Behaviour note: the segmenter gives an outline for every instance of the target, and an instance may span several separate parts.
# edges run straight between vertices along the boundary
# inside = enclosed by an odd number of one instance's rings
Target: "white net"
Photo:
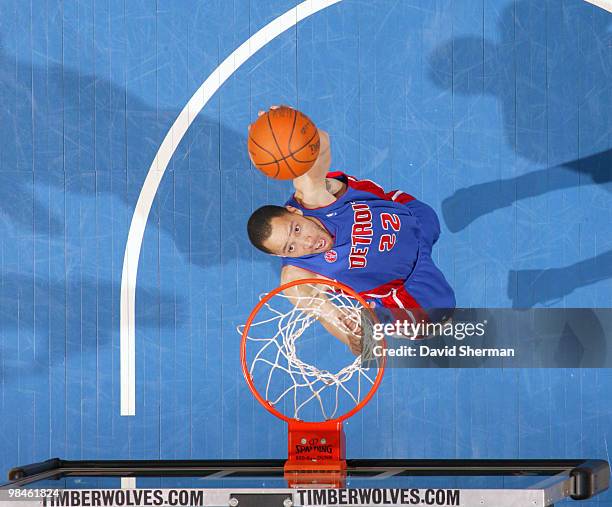
[[[361,305],[357,300],[326,286],[307,284],[307,291],[302,286],[300,295],[276,294],[263,305],[252,322],[247,334],[247,358],[249,373],[258,392],[275,408],[286,415],[301,420],[329,420],[340,416],[354,408],[370,390],[374,384],[378,369],[368,360],[366,368],[362,363],[361,354],[364,344],[369,343],[369,321],[362,318]],[[245,326],[239,326],[238,331],[242,334]]]

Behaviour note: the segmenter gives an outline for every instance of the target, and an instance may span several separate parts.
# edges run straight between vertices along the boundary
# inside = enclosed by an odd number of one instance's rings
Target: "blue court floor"
[[[251,211],[263,204],[285,202],[290,184],[267,179],[250,167],[246,149],[246,126],[271,104],[288,104],[302,109],[332,137],[333,168],[411,193],[437,209],[443,228],[433,256],[455,289],[460,307],[611,307],[612,296],[612,14],[579,0],[343,0],[313,14],[268,42],[228,78],[201,110],[172,154],[151,205],[139,258],[134,312],[136,344],[135,417],[120,416],[120,353],[122,269],[130,224],[149,169],[179,112],[222,61],[255,33],[297,4],[287,0],[45,0],[0,2],[0,463],[0,474],[12,466],[48,458],[277,458],[286,455],[285,426],[262,409],[247,391],[239,369],[237,324],[243,322],[260,293],[278,285],[279,262],[251,248],[244,228]],[[612,373],[607,370],[431,370],[390,370],[376,399],[346,426],[350,457],[473,458],[606,458],[612,434]],[[596,502],[612,505],[609,494]]]

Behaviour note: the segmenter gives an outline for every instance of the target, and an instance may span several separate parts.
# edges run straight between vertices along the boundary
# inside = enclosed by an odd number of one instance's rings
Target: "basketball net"
[[[369,357],[371,318],[364,318],[365,301],[351,289],[337,282],[311,279],[292,282],[261,296],[247,323],[237,329],[243,336],[241,351],[243,372],[252,392],[267,410],[289,423],[289,451],[285,471],[290,484],[330,482],[330,473],[341,473],[345,468],[345,443],[342,422],[356,413],[369,401],[380,383],[384,366],[376,361],[362,361],[362,357]],[[352,352],[335,337],[339,336],[361,336],[361,340],[353,341]],[[330,485],[341,485],[341,480],[332,478]],[[323,367],[319,363],[321,359],[329,363]],[[318,322],[324,326],[312,326]]]

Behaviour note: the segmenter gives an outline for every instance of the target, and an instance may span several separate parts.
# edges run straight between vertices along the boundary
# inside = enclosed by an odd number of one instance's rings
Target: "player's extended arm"
[[[337,198],[333,195],[340,190],[341,184],[335,180],[326,180],[326,176],[331,166],[331,157],[330,142],[328,133],[322,130],[318,129],[320,142],[319,155],[311,169],[303,175],[294,179],[295,197],[304,205],[310,208],[323,207],[333,203]],[[276,109],[282,106],[274,105],[269,109]],[[265,114],[265,111],[259,111],[258,116]]]
[[[319,156],[311,169],[303,175],[293,180],[295,191],[295,197],[305,206],[311,208],[326,206],[335,202],[336,198],[333,194],[338,189],[333,189],[329,187],[329,182],[326,181],[326,177],[331,165],[331,152],[329,136],[325,131],[319,129],[320,145]]]
[[[328,332],[347,346],[356,355],[361,354],[361,337],[362,333],[359,313],[346,311],[331,303],[324,293],[324,285],[319,286],[308,284],[301,284],[288,289],[283,292],[295,306],[302,308],[307,312],[311,312]],[[285,266],[281,275],[281,283],[284,284],[293,280],[307,278],[323,278],[300,268]]]

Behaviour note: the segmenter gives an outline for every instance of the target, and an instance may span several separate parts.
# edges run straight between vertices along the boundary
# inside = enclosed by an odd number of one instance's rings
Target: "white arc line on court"
[[[612,12],[612,0],[585,0],[588,2],[597,6],[610,12]]]
[[[342,0],[306,0],[272,21],[254,34],[225,59],[210,75],[194,94],[180,113],[165,137],[149,169],[138,199],[131,222],[124,254],[121,282],[120,325],[120,336],[121,416],[135,416],[135,301],[138,265],[144,233],[153,201],[164,173],[177,147],[191,124],[203,108],[222,85],[239,67],[258,51],[275,38],[304,19]]]

